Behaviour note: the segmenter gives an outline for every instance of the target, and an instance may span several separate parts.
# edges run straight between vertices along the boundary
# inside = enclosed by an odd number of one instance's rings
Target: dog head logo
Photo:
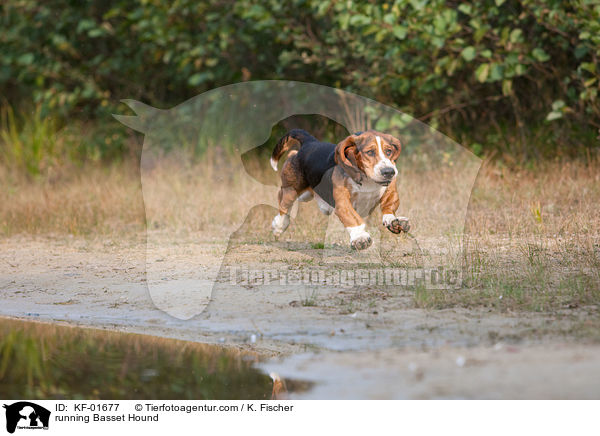
[[[270,166],[277,163],[265,147],[275,134],[273,129],[284,120],[296,115],[317,115],[330,120],[346,130],[331,142],[348,145],[337,158],[338,165],[345,164],[344,173],[355,177],[360,186],[354,190],[369,191],[371,178],[377,182],[377,192],[393,179],[400,199],[400,212],[411,219],[411,241],[415,247],[426,237],[437,244],[450,233],[457,240],[462,237],[469,198],[481,161],[465,148],[421,122],[386,105],[340,90],[312,84],[284,81],[256,81],[230,85],[204,93],[168,110],[157,109],[136,101],[123,100],[135,112],[136,116],[114,115],[120,122],[145,134],[141,160],[141,177],[147,224],[146,271],[147,286],[155,306],[178,319],[189,319],[203,312],[209,304],[216,304],[224,281],[230,277],[226,267],[243,265],[239,248],[253,242],[266,250],[287,249],[272,230],[272,220],[282,209],[277,195],[282,181]],[[385,263],[386,254],[380,249],[380,225],[351,233],[354,245],[364,249],[353,254],[349,253],[348,235],[332,212],[315,227],[309,243],[326,248],[318,260],[319,264],[354,261],[372,265]],[[195,240],[189,238],[190,228],[199,232],[210,226],[223,234],[214,238],[214,249],[209,262],[201,256],[193,256]],[[276,230],[298,222],[305,208],[314,208],[311,203],[302,204],[286,213]],[[189,164],[192,159],[214,159],[226,150],[236,157],[203,167]],[[415,171],[426,167],[418,182],[407,186],[403,179],[404,167]],[[396,234],[402,223],[385,210],[384,226]],[[190,181],[210,178],[210,187],[192,183],[182,187],[181,176]],[[256,172],[248,156],[267,168]],[[367,230],[374,243],[360,245],[355,242],[366,238]],[[308,192],[299,198],[300,203],[314,198]],[[253,261],[263,260],[263,253],[253,253]],[[200,217],[203,225],[197,228],[193,217]],[[426,267],[427,258],[422,256],[419,261]],[[317,206],[328,209],[327,201]],[[337,244],[338,232],[343,243]],[[169,262],[161,262],[168,255]]]
[[[4,405],[6,417],[6,428],[9,433],[14,433],[16,429],[48,429],[50,416],[51,412],[43,407],[31,402],[22,401],[8,405]]]

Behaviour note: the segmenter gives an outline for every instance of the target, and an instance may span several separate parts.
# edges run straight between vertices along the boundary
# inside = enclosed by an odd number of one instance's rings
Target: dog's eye
[[[372,150],[370,150],[366,152],[367,155],[371,157],[374,157],[375,156],[375,152]]]
[[[387,149],[385,152],[387,156],[391,156],[392,152],[392,151],[391,149]]]

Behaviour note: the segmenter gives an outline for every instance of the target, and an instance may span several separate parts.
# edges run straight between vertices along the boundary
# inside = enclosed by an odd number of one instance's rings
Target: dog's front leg
[[[408,232],[410,229],[409,219],[405,217],[396,217],[395,212],[399,206],[399,198],[394,178],[384,193],[380,201],[381,208],[383,216],[382,223],[390,232],[397,234],[403,232]]]
[[[343,185],[334,186],[333,193],[335,204],[335,212],[338,217],[349,233],[351,246],[353,249],[360,250],[368,248],[372,243],[372,239],[369,233],[365,231],[365,222],[352,206],[350,191]]]

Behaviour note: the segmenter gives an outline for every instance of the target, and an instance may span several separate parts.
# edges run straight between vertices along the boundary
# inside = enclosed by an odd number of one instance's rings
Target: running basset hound
[[[365,230],[364,220],[379,203],[383,216],[383,225],[393,233],[408,232],[410,228],[408,218],[394,216],[400,202],[395,184],[397,172],[395,162],[401,153],[401,145],[398,139],[390,135],[371,130],[350,135],[337,145],[320,141],[302,129],[293,129],[280,139],[274,149],[271,158],[271,165],[276,172],[279,159],[289,150],[293,148],[282,166],[281,177],[282,184],[278,194],[279,204],[279,212],[272,221],[272,231],[277,238],[288,228],[290,220],[289,214],[295,200],[309,201],[315,197],[319,208],[324,214],[329,215],[334,211],[349,233],[351,247],[358,250],[369,248],[372,243],[371,236]]]

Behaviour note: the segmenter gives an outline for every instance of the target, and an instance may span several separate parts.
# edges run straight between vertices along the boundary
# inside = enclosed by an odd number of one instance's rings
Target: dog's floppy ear
[[[362,178],[362,174],[358,166],[356,154],[356,135],[351,135],[338,144],[335,151],[335,161],[337,165],[341,166],[345,173],[357,183],[361,185]]]
[[[387,135],[387,139],[390,144],[394,147],[395,147],[395,151],[390,159],[394,162],[397,160],[400,155],[402,146],[400,140],[391,135]]]

